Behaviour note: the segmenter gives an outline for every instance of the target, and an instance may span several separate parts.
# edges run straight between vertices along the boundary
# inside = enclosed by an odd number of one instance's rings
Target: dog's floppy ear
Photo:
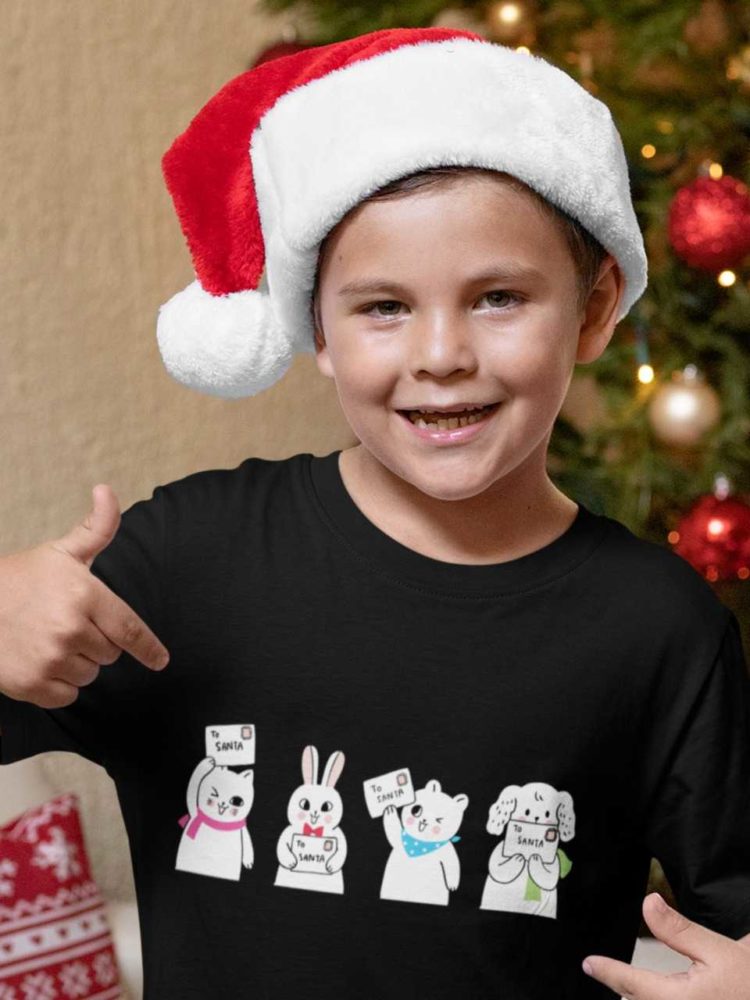
[[[521,788],[516,784],[506,786],[500,793],[496,802],[490,806],[486,828],[489,833],[499,835],[504,831],[508,821],[515,810]]]
[[[559,804],[557,810],[557,814],[560,830],[560,837],[561,841],[569,841],[575,836],[575,815],[572,796],[566,791],[558,791]]]

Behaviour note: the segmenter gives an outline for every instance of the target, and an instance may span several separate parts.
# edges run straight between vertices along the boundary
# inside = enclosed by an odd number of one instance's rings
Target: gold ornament
[[[671,380],[661,385],[654,393],[648,406],[648,419],[657,438],[666,444],[688,446],[698,444],[705,433],[718,423],[721,413],[720,399],[717,393],[706,381],[695,365],[689,364],[681,371],[672,372]]]

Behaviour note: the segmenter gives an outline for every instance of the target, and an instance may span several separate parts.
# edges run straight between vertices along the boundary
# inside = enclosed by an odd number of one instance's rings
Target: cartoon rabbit
[[[334,787],[344,767],[345,757],[341,751],[334,751],[328,758],[321,783],[318,783],[318,752],[315,746],[307,745],[302,752],[302,771],[303,783],[295,789],[288,803],[287,816],[289,823],[280,836],[277,845],[278,869],[274,885],[327,892],[344,893],[342,868],[346,858],[347,844],[343,831],[339,827],[343,809],[341,797]]]
[[[488,811],[487,832],[497,835],[505,834],[491,853],[480,908],[524,913],[557,918],[557,887],[559,879],[565,877],[573,865],[559,844],[573,839],[575,832],[575,815],[572,795],[543,782],[531,782],[521,786],[507,785]],[[514,846],[505,846],[509,840]]]
[[[204,757],[196,766],[189,780],[187,791],[188,812],[178,820],[183,829],[175,865],[175,869],[216,877],[239,880],[242,867],[251,869],[254,859],[253,848],[246,821],[254,799],[253,772],[250,768],[237,773],[224,766],[216,766],[214,757]]]

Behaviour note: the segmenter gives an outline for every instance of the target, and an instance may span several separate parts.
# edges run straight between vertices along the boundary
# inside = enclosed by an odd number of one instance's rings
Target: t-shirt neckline
[[[345,544],[372,569],[423,590],[463,597],[511,594],[541,586],[574,570],[594,551],[606,531],[609,519],[593,512],[577,499],[578,510],[574,519],[565,531],[543,547],[519,557],[499,563],[485,564],[463,564],[447,562],[419,553],[386,534],[360,510],[344,484],[338,464],[341,448],[323,456],[308,455],[308,474],[310,491],[323,518]]]

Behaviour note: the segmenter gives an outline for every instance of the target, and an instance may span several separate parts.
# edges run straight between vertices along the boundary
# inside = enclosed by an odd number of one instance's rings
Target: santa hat
[[[297,52],[259,64],[231,80],[201,109],[162,157],[163,173],[193,260],[195,280],[159,307],[157,341],[166,368],[175,379],[196,390],[230,399],[257,394],[281,378],[297,353],[314,353],[314,329],[310,306],[320,243],[337,222],[365,197],[392,180],[424,168],[445,165],[478,166],[510,173],[580,222],[618,262],[626,282],[618,322],[643,293],[647,282],[647,264],[642,237],[631,202],[628,170],[622,143],[608,108],[563,71],[538,56],[493,43],[470,31],[434,27],[385,29]]]

